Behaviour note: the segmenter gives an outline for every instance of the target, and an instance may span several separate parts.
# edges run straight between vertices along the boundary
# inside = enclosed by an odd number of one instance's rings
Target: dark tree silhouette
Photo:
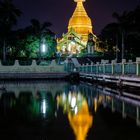
[[[8,35],[9,35],[13,26],[16,25],[17,21],[17,16],[18,18],[21,14],[21,11],[14,6],[16,5],[14,5],[12,0],[2,0],[4,1],[0,1],[0,32],[1,30],[0,35],[0,40],[3,47],[3,60],[6,61],[6,46],[8,45],[7,42]]]
[[[113,13],[113,16],[116,20],[116,22],[112,23],[109,24],[104,27],[99,37],[107,46],[108,52],[111,52],[109,51],[114,49],[113,48],[115,45],[116,43],[116,51],[118,47],[120,51],[119,56],[120,59],[125,58],[130,59],[134,58],[138,56],[140,56],[140,50],[137,45],[140,40],[140,21],[139,23],[140,15],[140,7],[138,7],[134,10],[129,12],[123,12],[122,16],[117,13]],[[118,56],[117,54],[116,56]]]

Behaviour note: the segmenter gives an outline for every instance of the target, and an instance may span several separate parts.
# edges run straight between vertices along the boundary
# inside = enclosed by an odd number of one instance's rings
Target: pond
[[[16,140],[79,140],[101,140],[105,139],[112,140],[140,140],[140,96],[136,93],[131,93],[127,91],[121,91],[107,87],[103,87],[99,85],[84,83],[83,82],[77,83],[71,83],[64,81],[0,81],[0,140],[5,140],[9,139]]]

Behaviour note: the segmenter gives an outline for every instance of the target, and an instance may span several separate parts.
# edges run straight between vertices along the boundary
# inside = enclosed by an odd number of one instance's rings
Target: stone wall
[[[19,65],[19,61],[17,60],[16,60],[14,65],[12,66],[5,66],[1,64],[1,60],[0,63],[0,73],[40,73],[55,72],[64,72],[64,65],[60,65],[56,64],[57,63],[53,60],[50,65],[45,66],[47,65],[40,66],[42,65],[37,65],[35,60],[33,60],[31,65],[27,66],[26,65],[24,66]]]

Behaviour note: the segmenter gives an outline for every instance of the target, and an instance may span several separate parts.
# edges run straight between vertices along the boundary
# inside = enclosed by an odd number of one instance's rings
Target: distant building
[[[91,20],[87,14],[87,13],[83,5],[83,2],[85,2],[85,0],[74,0],[77,4],[76,8],[72,16],[69,21],[68,27],[68,31],[67,33],[62,35],[62,38],[57,41],[58,45],[57,46],[58,52],[61,52],[62,54],[66,54],[70,55],[77,54],[84,50],[86,51],[86,53],[93,53],[95,48],[95,50],[97,50],[96,46],[96,42],[97,38],[95,34],[93,33],[93,29]],[[87,43],[89,39],[89,34],[91,35],[92,33],[93,42],[95,42],[93,48],[87,49]],[[90,51],[91,49],[91,52]]]

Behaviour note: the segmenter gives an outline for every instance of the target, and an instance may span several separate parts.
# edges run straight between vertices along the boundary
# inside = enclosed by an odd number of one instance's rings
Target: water
[[[140,97],[138,92],[134,93],[133,94],[127,91],[119,91],[108,87],[104,87],[97,85],[92,85],[84,83],[75,84],[71,84],[64,81],[33,81],[7,82],[1,81],[0,84],[0,140],[32,140],[30,139],[39,140],[100,140],[104,139],[113,140],[140,140]]]

